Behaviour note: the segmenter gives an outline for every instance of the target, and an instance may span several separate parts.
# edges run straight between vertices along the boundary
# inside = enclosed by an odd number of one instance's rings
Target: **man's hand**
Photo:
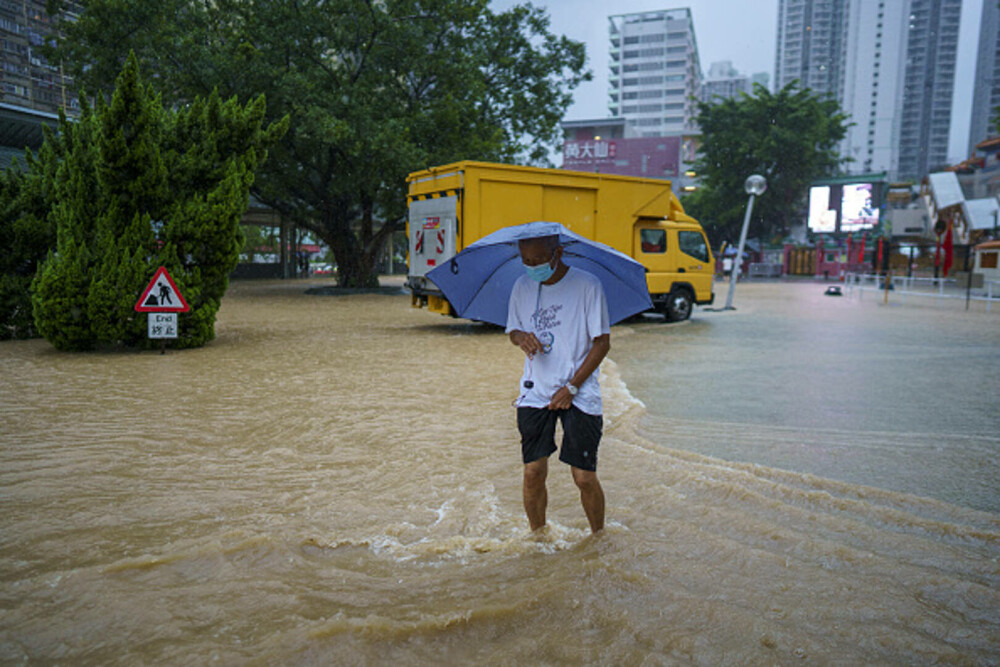
[[[572,406],[573,396],[567,387],[563,386],[553,396],[548,407],[549,410],[567,410]]]
[[[529,359],[532,359],[535,354],[543,352],[543,346],[534,334],[516,330],[510,332],[510,339],[512,343],[522,349]]]

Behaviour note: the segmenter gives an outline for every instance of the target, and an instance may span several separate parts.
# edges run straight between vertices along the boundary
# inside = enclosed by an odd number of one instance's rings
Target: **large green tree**
[[[217,93],[195,98],[181,109],[166,109],[152,87],[141,80],[137,58],[129,56],[109,102],[99,95],[93,108],[81,97],[82,115],[73,123],[61,117],[58,133],[49,132],[39,158],[28,160],[36,186],[48,194],[49,212],[43,217],[55,225],[55,246],[38,270],[32,286],[33,317],[39,332],[60,349],[86,349],[96,345],[141,346],[146,344],[146,316],[135,312],[133,306],[158,266],[166,266],[192,310],[179,318],[178,347],[200,346],[214,337],[214,319],[243,243],[238,223],[247,206],[249,185],[267,150],[287,128],[287,121],[265,126],[263,97],[241,106],[235,98],[224,102]]]
[[[684,199],[684,207],[707,227],[714,241],[738,239],[747,201],[743,183],[750,174],[762,174],[767,180],[767,192],[755,201],[749,236],[768,239],[785,234],[794,222],[801,220],[804,201],[811,181],[834,174],[843,161],[836,146],[846,134],[847,120],[836,101],[800,87],[795,81],[773,94],[759,84],[755,84],[753,94],[720,101],[699,102],[698,121],[702,131],[702,142],[694,167],[701,179],[700,189]]]
[[[376,262],[385,241],[405,224],[405,177],[410,171],[462,159],[544,162],[549,149],[561,140],[559,122],[571,100],[570,91],[586,77],[584,45],[551,33],[545,11],[526,5],[497,13],[483,0],[177,0],[90,0],[77,21],[66,25],[58,56],[91,90],[106,87],[121,63],[123,51],[132,48],[170,101],[179,103],[217,87],[227,95],[266,95],[271,119],[290,114],[292,126],[259,174],[253,190],[257,197],[329,244],[335,256],[342,286],[374,285]]]

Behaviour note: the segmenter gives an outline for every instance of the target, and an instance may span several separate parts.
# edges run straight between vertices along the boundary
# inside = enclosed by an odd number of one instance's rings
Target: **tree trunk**
[[[381,243],[373,252],[363,246],[351,227],[350,220],[341,217],[332,212],[325,212],[322,226],[324,233],[320,235],[332,250],[337,266],[337,276],[338,286],[346,288],[369,288],[378,287],[378,276],[375,260],[381,247]]]

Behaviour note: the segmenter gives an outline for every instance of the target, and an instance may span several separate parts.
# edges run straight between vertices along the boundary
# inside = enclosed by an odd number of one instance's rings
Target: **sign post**
[[[167,271],[165,267],[160,266],[133,309],[138,312],[144,312],[148,314],[147,334],[148,338],[161,340],[161,354],[165,354],[166,340],[178,338],[178,313],[189,312],[190,308]]]

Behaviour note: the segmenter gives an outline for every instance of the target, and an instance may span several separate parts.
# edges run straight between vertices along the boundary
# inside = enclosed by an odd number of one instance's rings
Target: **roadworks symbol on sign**
[[[189,306],[180,293],[165,267],[160,267],[134,307],[137,312],[189,312]]]

